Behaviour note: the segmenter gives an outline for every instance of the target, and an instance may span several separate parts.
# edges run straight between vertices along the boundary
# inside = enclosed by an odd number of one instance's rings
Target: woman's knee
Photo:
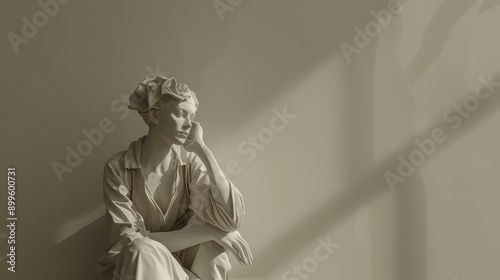
[[[148,252],[155,249],[154,248],[158,245],[154,243],[157,242],[147,237],[140,237],[135,239],[124,248],[126,250],[129,252],[142,254]]]

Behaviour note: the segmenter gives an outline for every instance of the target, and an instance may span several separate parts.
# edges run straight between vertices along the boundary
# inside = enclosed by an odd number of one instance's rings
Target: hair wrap
[[[167,96],[179,101],[183,101],[190,97],[196,99],[196,95],[184,84],[178,84],[174,77],[167,78],[163,76],[159,75],[155,78],[145,78],[133,91],[129,99],[129,104],[128,108],[142,112],[146,112],[154,106],[159,101]],[[186,96],[186,92],[190,92],[190,96]],[[198,105],[196,100],[195,100],[196,108]]]

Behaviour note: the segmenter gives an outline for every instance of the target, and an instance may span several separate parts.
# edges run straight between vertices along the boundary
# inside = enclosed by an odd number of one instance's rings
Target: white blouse
[[[142,144],[148,135],[144,135],[131,143],[128,149],[117,153],[109,158],[105,164],[103,176],[103,195],[106,208],[106,218],[108,230],[108,239],[110,243],[105,252],[98,261],[98,272],[101,279],[111,279],[118,254],[123,247],[139,237],[148,237],[150,232],[161,232],[177,230],[187,226],[201,225],[207,222],[227,232],[233,231],[238,229],[245,214],[245,209],[242,195],[229,179],[230,195],[229,200],[232,206],[233,217],[213,198],[208,174],[206,168],[199,157],[195,153],[187,152],[181,145],[173,145],[172,148],[175,153],[174,164],[174,182],[168,208],[164,214],[146,187],[146,180],[142,174],[140,160]]]

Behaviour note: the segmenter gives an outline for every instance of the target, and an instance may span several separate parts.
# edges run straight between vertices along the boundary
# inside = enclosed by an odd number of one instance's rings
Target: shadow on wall
[[[103,253],[108,244],[106,229],[105,215],[85,227],[70,237],[52,247],[51,251],[48,257],[51,261],[48,267],[41,271],[38,279],[62,279],[81,280],[98,279],[97,272],[97,260]]]
[[[347,187],[340,193],[323,204],[318,206],[316,211],[307,217],[299,221],[290,229],[278,239],[273,240],[272,250],[263,255],[255,255],[253,268],[264,276],[275,271],[275,267],[279,267],[288,262],[287,258],[276,258],[274,252],[279,252],[285,256],[293,256],[295,252],[300,250],[307,246],[309,241],[326,232],[354,213],[358,207],[365,205],[381,195],[390,192],[390,187],[384,176],[384,172],[397,170],[400,163],[398,156],[407,155],[416,148],[412,137],[408,142],[398,148],[383,160],[375,164],[372,169],[365,173],[366,175],[360,178]],[[487,120],[500,110],[500,97],[492,95],[489,100],[480,104],[480,108],[467,121],[462,124],[461,128],[454,131],[451,124],[442,120],[437,120],[425,130],[417,133],[419,139],[432,135],[434,129],[441,128],[445,131],[447,138],[446,142],[437,147],[434,154],[438,154],[449,146],[456,140],[465,135],[472,130],[482,122]],[[405,182],[398,185],[393,194],[398,201],[406,195],[404,190],[420,184],[421,179],[417,170],[413,175],[406,178]],[[403,249],[413,250],[413,244],[406,244]],[[398,220],[397,226],[403,225],[409,221]],[[397,262],[408,270],[409,263]],[[403,276],[409,270],[397,271]],[[500,75],[494,75],[493,80],[500,80]],[[404,214],[410,216],[415,213],[408,211]],[[456,101],[462,103],[463,99]],[[496,92],[500,92],[500,87]]]

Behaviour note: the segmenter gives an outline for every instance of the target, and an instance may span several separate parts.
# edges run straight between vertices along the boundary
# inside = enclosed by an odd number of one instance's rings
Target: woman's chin
[[[174,144],[180,145],[184,145],[187,139],[186,138],[176,137],[175,136],[174,141],[175,139]]]

